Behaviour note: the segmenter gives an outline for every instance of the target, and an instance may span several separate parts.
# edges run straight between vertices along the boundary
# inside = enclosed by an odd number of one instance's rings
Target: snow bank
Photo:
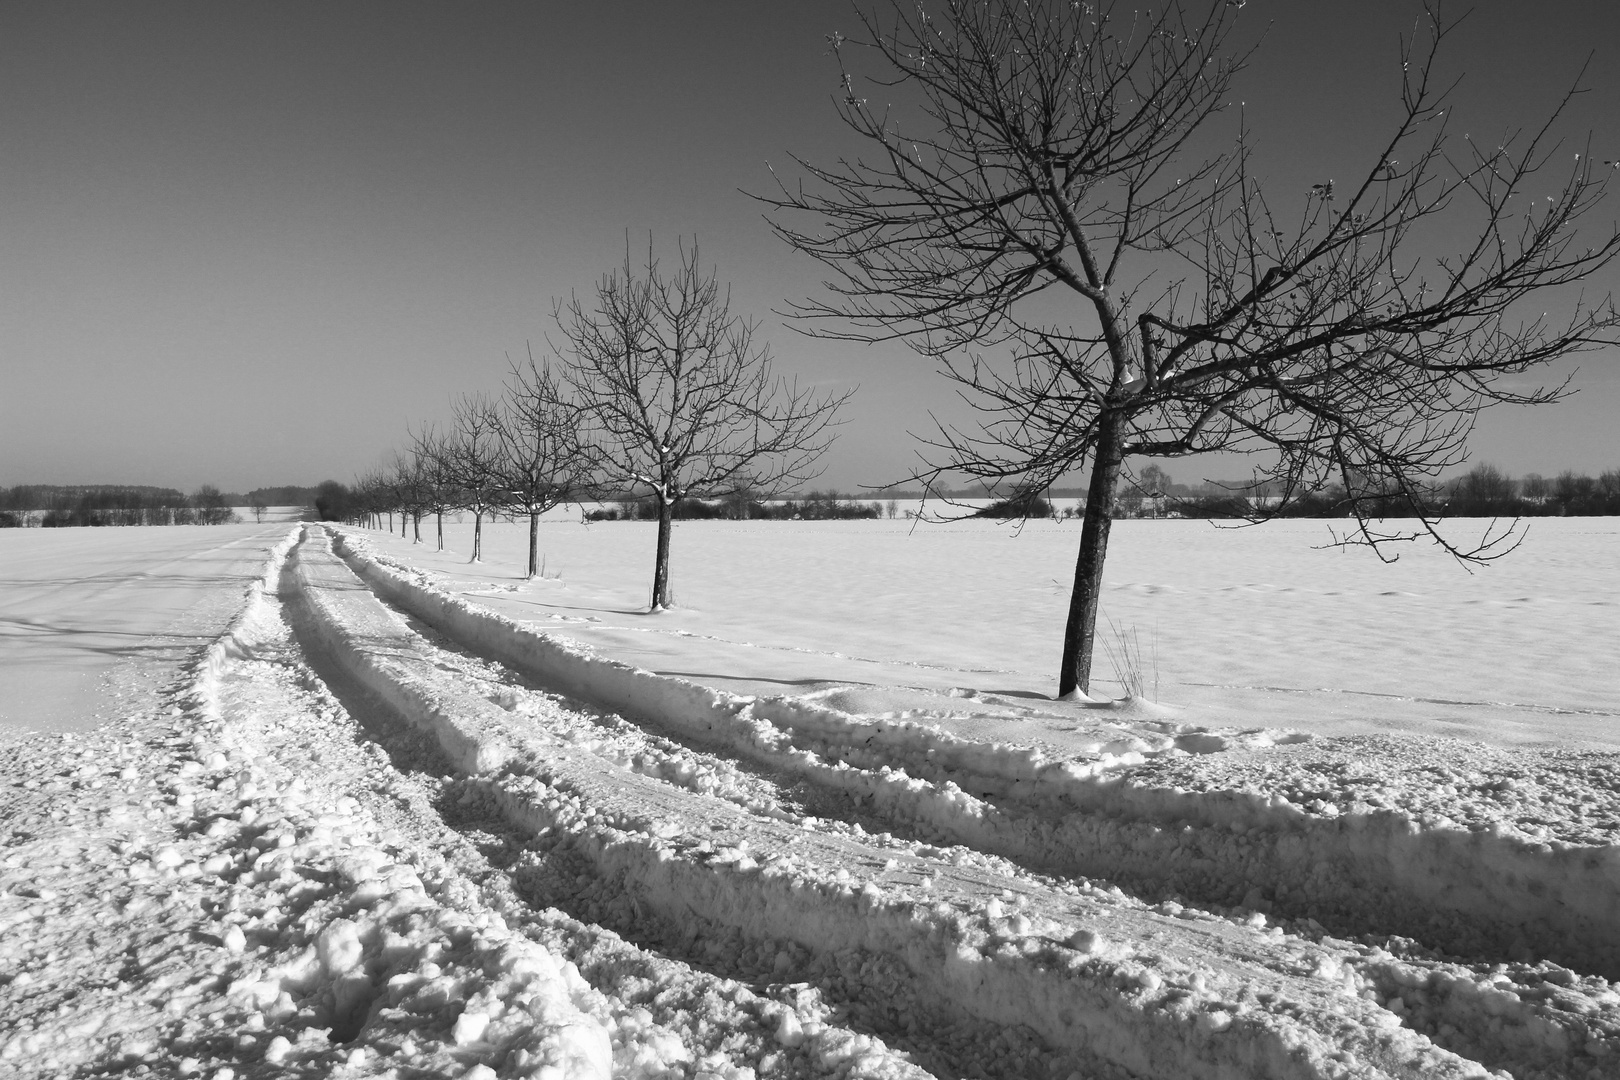
[[[819,704],[786,698],[744,698],[606,658],[444,592],[419,576],[372,558],[363,539],[340,534],[336,548],[378,593],[457,639],[565,693],[714,742],[822,783],[860,791],[905,820],[929,822],[961,841],[1053,871],[1123,878],[1213,902],[1341,919],[1355,925],[1407,932],[1417,928],[1444,946],[1499,952],[1533,950],[1578,968],[1620,977],[1620,847],[1526,837],[1506,814],[1472,828],[1436,822],[1396,807],[1300,805],[1277,782],[1254,778],[1241,789],[1196,790],[1197,756],[1162,735],[1151,772],[1133,775],[1149,758],[1138,750],[1101,747],[1090,759],[1054,761],[1040,749],[970,742],[944,731],[904,721],[863,719]],[[1186,733],[1179,741],[1196,746],[1199,736]]]
[[[343,593],[356,587],[352,577],[339,563],[318,557],[330,550],[326,531],[307,527],[304,540],[289,566],[314,617],[313,624],[326,646],[341,660],[349,674],[403,716],[435,735],[442,750],[457,767],[472,774],[498,767],[511,755],[510,747],[478,716],[456,715],[444,709],[411,669],[371,646],[374,642],[409,633],[402,619],[379,605],[365,607],[344,618],[337,613],[345,607]]]
[[[745,937],[792,941],[821,953],[891,954],[900,957],[935,1006],[958,1008],[995,1023],[1027,1025],[1051,1045],[1112,1062],[1141,1075],[1238,1078],[1415,1075],[1430,1077],[1485,1077],[1486,1070],[1430,1044],[1352,995],[1353,987],[1296,982],[1262,1009],[1239,986],[1275,983],[1275,977],[1234,956],[1201,956],[1186,942],[1159,941],[1157,955],[1138,953],[1135,934],[1074,928],[1075,912],[1061,925],[1038,903],[1022,908],[964,902],[975,890],[941,871],[925,898],[835,868],[858,860],[823,858],[809,845],[800,859],[756,861],[746,850],[706,840],[657,836],[657,822],[592,813],[560,767],[547,784],[528,776],[492,785],[491,792],[512,818],[534,829],[567,831],[604,875],[617,875],[642,903],[664,913],[696,917],[742,931]],[[1392,1067],[1342,1071],[1339,1060],[1375,1061],[1383,1058]],[[1174,935],[1169,923],[1154,928],[1161,939]],[[1092,927],[1107,918],[1092,910]]]
[[[219,707],[219,684],[227,665],[233,660],[251,656],[265,629],[266,623],[274,617],[265,601],[266,596],[274,594],[289,552],[300,538],[301,526],[294,526],[271,549],[262,575],[245,588],[243,608],[224,633],[207,646],[193,668],[192,689],[209,720],[217,723],[222,719]]]

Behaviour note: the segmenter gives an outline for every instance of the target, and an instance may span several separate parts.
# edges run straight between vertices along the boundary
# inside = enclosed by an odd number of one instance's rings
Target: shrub
[[[976,518],[994,518],[1000,520],[1008,520],[1026,518],[1046,518],[1054,516],[1052,505],[1045,499],[1033,492],[1017,494],[1009,499],[999,500],[971,515]]]
[[[1253,512],[1248,499],[1237,495],[1206,495],[1174,500],[1170,507],[1184,517],[1206,519],[1237,519],[1248,518]]]

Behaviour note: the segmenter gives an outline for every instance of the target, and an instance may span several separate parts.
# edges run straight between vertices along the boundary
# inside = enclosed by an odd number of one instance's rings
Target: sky
[[[833,113],[837,74],[826,35],[856,30],[852,7],[841,2],[363,4],[72,3],[7,0],[0,17],[0,484],[108,482],[233,489],[355,478],[404,444],[410,426],[447,417],[454,396],[498,389],[510,358],[545,345],[554,299],[589,290],[631,242],[672,254],[677,239],[696,236],[704,259],[732,284],[733,309],[757,318],[782,370],[829,390],[859,386],[821,482],[846,489],[904,478],[931,413],[963,418],[950,386],[903,346],[833,343],[796,334],[775,311],[820,292],[821,267],[771,235],[754,194],[799,175],[791,155],[822,164],[861,149]],[[1421,9],[1409,0],[1246,0],[1243,27],[1265,41],[1237,89],[1269,183],[1286,192],[1354,173],[1389,122],[1399,88],[1398,39]],[[1544,116],[1597,48],[1564,130],[1600,159],[1620,155],[1620,9],[1609,0],[1558,0],[1540,5],[1482,0],[1456,30],[1441,67],[1459,77],[1452,129],[1494,135]],[[1583,357],[1572,400],[1552,408],[1487,412],[1472,442],[1473,457],[1515,473],[1620,468],[1620,349]],[[1170,461],[1175,480],[1244,474],[1224,462]],[[1620,215],[1620,190],[1593,217],[1605,229]],[[1620,271],[1610,268],[1588,290],[1620,293]]]

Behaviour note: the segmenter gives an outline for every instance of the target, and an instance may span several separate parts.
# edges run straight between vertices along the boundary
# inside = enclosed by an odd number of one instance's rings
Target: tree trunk
[[[1122,451],[1123,431],[1118,413],[1106,412],[1100,422],[1069,611],[1065,627],[1063,656],[1060,673],[1059,698],[1068,698],[1076,692],[1088,694],[1095,639],[1096,623],[1104,563],[1116,498],[1115,490],[1123,459]]]
[[[659,515],[651,611],[666,609],[671,606],[669,584],[669,557],[672,526],[672,501],[661,496],[657,499]]]
[[[539,574],[538,553],[538,528],[539,512],[531,512],[529,516],[528,576],[531,580]]]
[[[421,537],[420,533],[421,527],[421,513],[419,509],[413,516],[413,533],[412,540],[413,544],[417,544],[421,543]]]
[[[475,527],[470,562],[481,562],[481,530],[482,510],[478,508],[475,512]]]
[[[443,527],[443,511],[436,511],[437,540],[437,551],[443,552],[444,548]]]

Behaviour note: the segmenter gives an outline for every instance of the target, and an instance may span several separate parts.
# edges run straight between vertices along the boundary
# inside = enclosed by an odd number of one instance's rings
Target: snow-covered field
[[[685,523],[674,538],[676,611],[643,615],[652,530],[640,524],[545,524],[546,580],[521,581],[522,527],[490,528],[484,564],[465,565],[469,524],[447,525],[448,551],[361,529],[63,530],[59,570],[36,539],[0,536],[6,662],[32,675],[0,684],[0,762],[0,1073],[11,1075],[714,1077],[1620,1077],[1620,768],[1613,645],[1620,636],[1620,521],[1538,522],[1520,553],[1471,577],[1420,548],[1387,567],[1361,553],[1318,550],[1320,522],[1223,532],[1192,521],[1118,524],[1104,612],[1138,634],[1153,700],[1113,701],[1106,658],[1089,704],[1047,699],[1077,526],[883,523]],[[100,728],[18,733],[93,715],[81,685],[99,677]],[[170,606],[142,622],[144,588]]]
[[[1104,617],[1136,635],[1159,700],[1196,722],[1291,727],[1323,733],[1423,732],[1507,745],[1620,747],[1620,666],[1612,662],[1620,630],[1620,520],[1536,519],[1518,553],[1470,573],[1432,546],[1405,545],[1392,566],[1361,550],[1326,549],[1332,535],[1321,521],[1281,521],[1254,528],[1216,528],[1203,522],[1125,520],[1114,525],[1102,606]],[[484,562],[469,569],[471,522],[446,523],[446,552],[438,553],[431,520],[419,545],[373,532],[379,551],[441,574],[440,584],[515,618],[544,619],[557,630],[648,668],[753,693],[779,693],[826,684],[953,688],[1046,697],[1055,691],[1057,662],[1080,529],[1079,521],[1012,526],[986,522],[677,523],[671,560],[677,610],[648,618],[653,527],[638,523],[578,524],[543,524],[539,539],[550,584],[522,584],[527,528],[503,524],[487,530]],[[1100,693],[1121,692],[1100,649],[1094,670]],[[1476,537],[1487,521],[1449,525],[1459,539]]]

